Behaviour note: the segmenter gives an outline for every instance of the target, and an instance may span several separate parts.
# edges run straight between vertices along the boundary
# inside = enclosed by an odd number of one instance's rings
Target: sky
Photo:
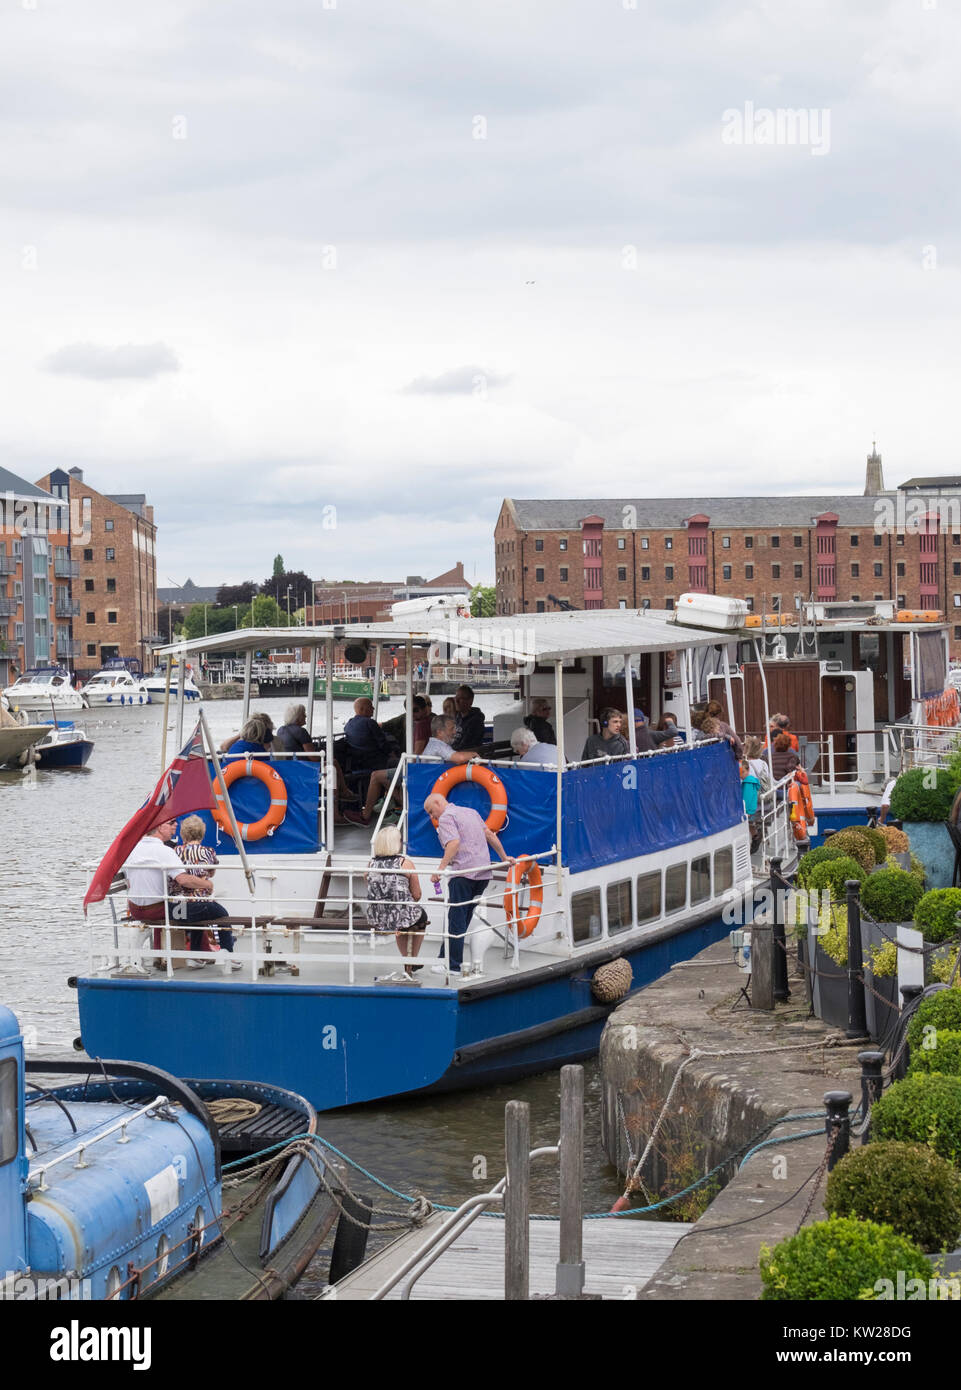
[[[156,510],[159,584],[232,582],[269,575],[275,554],[318,579],[430,577],[462,561],[469,579],[493,582],[493,528],[503,496],[685,496],[862,491],[865,457],[877,438],[889,487],[920,473],[958,473],[959,167],[961,15],[947,0],[754,0],[270,0],[11,0],[0,9],[0,464],[31,480],[76,465],[100,492],[144,492]]]

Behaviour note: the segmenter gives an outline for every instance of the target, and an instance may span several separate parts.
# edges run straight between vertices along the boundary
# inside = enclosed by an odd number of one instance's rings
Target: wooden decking
[[[609,1299],[630,1299],[653,1276],[689,1227],[683,1223],[646,1221],[629,1218],[584,1221],[583,1256],[586,1267],[585,1291]],[[432,1265],[415,1286],[410,1297],[417,1300],[502,1300],[504,1295],[504,1220],[483,1215]],[[392,1273],[434,1234],[448,1214],[434,1212],[422,1228],[400,1236],[321,1297],[333,1300],[365,1300],[389,1279]],[[554,1293],[555,1268],[558,1257],[559,1221],[537,1220],[531,1221],[530,1251],[530,1295]],[[399,1299],[406,1275],[386,1298]]]

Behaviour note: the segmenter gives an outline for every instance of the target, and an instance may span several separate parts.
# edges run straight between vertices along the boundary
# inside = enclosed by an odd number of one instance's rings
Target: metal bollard
[[[845,885],[847,902],[848,972],[848,1025],[845,1036],[849,1038],[858,1038],[867,1036],[865,996],[863,972],[860,907],[860,883],[856,880],[847,880]]]
[[[858,1060],[861,1066],[861,1106],[865,1121],[861,1139],[862,1145],[868,1143],[870,1128],[870,1110],[873,1103],[881,1097],[883,1086],[882,1072],[885,1054],[879,1051],[868,1050],[858,1053]]]
[[[902,1017],[915,999],[923,993],[923,987],[916,984],[902,986],[900,991],[902,996],[902,1002],[901,1011]],[[894,1079],[900,1080],[906,1076],[909,1059],[909,1049],[906,1045],[902,1049],[894,1070]]]
[[[823,1096],[826,1109],[825,1133],[829,1143],[833,1140],[828,1163],[828,1171],[833,1170],[839,1160],[848,1153],[850,1145],[850,1120],[849,1109],[852,1099],[851,1093],[842,1091],[830,1091]]]
[[[774,917],[772,926],[773,944],[773,992],[775,1001],[787,1001],[790,997],[788,977],[785,927],[780,909],[787,884],[781,873],[781,859],[776,857],[771,860],[770,878],[774,907]]]

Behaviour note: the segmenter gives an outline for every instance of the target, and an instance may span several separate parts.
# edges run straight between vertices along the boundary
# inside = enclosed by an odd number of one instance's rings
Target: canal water
[[[81,906],[88,878],[85,865],[97,860],[157,781],[161,768],[162,707],[154,705],[115,711],[84,711],[77,719],[96,743],[87,769],[0,774],[0,1002],[13,1009],[27,1033],[30,1056],[69,1056],[79,1029],[75,993],[65,981],[88,967],[87,941]],[[434,1098],[378,1104],[322,1115],[319,1129],[326,1139],[399,1191],[454,1205],[499,1179],[503,1171],[503,1113],[508,1099],[530,1102],[534,1146],[557,1142],[558,1073],[547,1073],[515,1083]],[[599,1083],[595,1064],[586,1067],[586,1117],[585,1210],[607,1211],[621,1189],[615,1172],[607,1163],[599,1142]],[[533,1210],[550,1214],[556,1203],[556,1163],[544,1159],[532,1172]],[[213,701],[203,707],[217,742],[240,728],[240,701]],[[512,707],[511,695],[478,693],[477,703],[489,716]],[[287,699],[253,702],[281,724]],[[337,732],[352,712],[348,702],[337,702],[333,715]],[[381,710],[385,719],[401,711],[403,704],[396,699]],[[318,703],[313,731],[323,732],[325,711]],[[175,752],[175,738],[168,739],[168,762]],[[382,1193],[384,1205],[401,1205]],[[308,1278],[303,1287],[308,1294],[315,1281]]]

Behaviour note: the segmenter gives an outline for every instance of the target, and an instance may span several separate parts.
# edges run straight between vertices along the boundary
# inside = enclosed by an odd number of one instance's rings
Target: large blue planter
[[[902,827],[909,838],[911,852],[919,858],[924,867],[927,889],[944,888],[952,886],[954,859],[954,850],[945,825],[941,822],[905,822]]]

